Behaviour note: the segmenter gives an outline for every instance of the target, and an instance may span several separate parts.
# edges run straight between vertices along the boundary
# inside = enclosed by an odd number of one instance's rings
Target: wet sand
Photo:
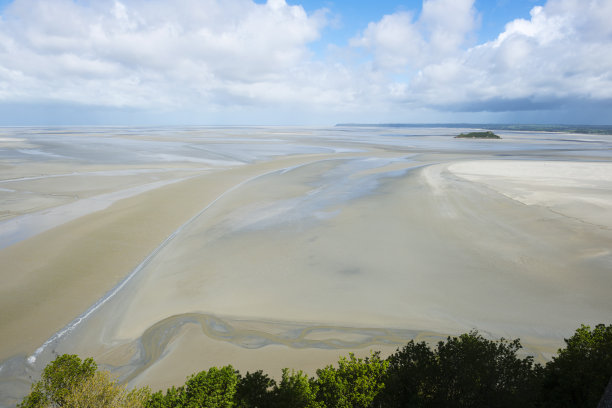
[[[6,335],[0,346],[0,360],[16,354],[30,354],[48,338],[85,310],[129,273],[170,234],[200,210],[203,203],[210,203],[225,191],[263,171],[299,163],[309,157],[297,159],[282,159],[275,163],[265,163],[206,174],[119,201],[108,208],[79,218],[10,246],[0,252],[3,285],[0,289],[0,332]]]
[[[109,207],[77,218],[0,250],[1,278],[0,358],[23,368],[0,371],[0,389],[17,396],[25,390],[27,375],[34,375],[58,352],[92,356],[133,386],[148,384],[156,389],[183,383],[187,375],[212,365],[232,364],[243,372],[262,369],[277,377],[282,367],[305,369],[309,374],[353,350],[364,356],[372,349],[390,353],[410,339],[436,340],[476,328],[492,338],[521,338],[528,351],[541,360],[548,359],[579,324],[609,323],[612,305],[607,289],[612,285],[612,243],[612,168],[607,157],[569,144],[567,154],[560,153],[556,138],[535,148],[525,135],[506,134],[502,144],[456,141],[445,135],[402,138],[374,134],[366,144],[362,136],[304,130],[303,136],[278,130],[270,144],[287,143],[302,154],[281,154],[235,165],[208,167],[189,165],[166,172],[164,180],[189,178],[113,202]],[[134,277],[85,320],[37,354],[34,364],[24,362],[52,335],[82,313],[135,269]],[[128,187],[125,182],[88,192],[58,178],[56,189],[90,197]],[[148,177],[135,177],[128,184],[138,186],[153,181]],[[506,148],[514,152],[511,160],[495,156]],[[19,214],[43,210],[33,205]],[[49,200],[41,198],[40,206],[49,206]]]

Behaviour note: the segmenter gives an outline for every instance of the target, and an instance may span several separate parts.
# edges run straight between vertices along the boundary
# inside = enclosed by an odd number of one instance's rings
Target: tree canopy
[[[430,349],[425,342],[417,343],[411,341],[405,347],[389,357],[389,368],[387,372],[386,389],[380,399],[385,407],[398,407],[413,406],[426,407],[430,406],[461,407],[505,407],[528,406],[535,400],[538,380],[541,370],[540,366],[534,365],[532,357],[518,358],[517,353],[521,348],[520,340],[508,341],[491,341],[474,331],[457,337],[448,337],[446,342],[440,341],[435,349]]]
[[[384,380],[389,363],[381,358],[377,351],[364,359],[356,358],[353,353],[349,353],[349,358],[341,357],[336,368],[331,365],[317,371],[318,385],[317,397],[327,408],[364,408],[372,406],[374,399],[384,387]]]
[[[491,131],[485,131],[483,132],[476,132],[462,133],[457,136],[454,137],[456,138],[467,138],[488,139],[501,139],[501,137]]]
[[[588,326],[582,325],[573,336],[565,340],[566,348],[558,350],[558,355],[551,360],[546,366],[542,394],[543,405],[547,407],[595,407],[602,396],[608,383],[612,378],[612,325],[599,324],[592,329]]]
[[[46,366],[42,373],[41,380],[33,384],[31,393],[27,396],[19,406],[21,408],[46,407],[62,407],[66,405],[66,399],[74,388],[88,379],[94,376],[98,366],[92,358],[88,358],[83,361],[76,355],[71,355],[65,354],[59,356],[53,361]]]

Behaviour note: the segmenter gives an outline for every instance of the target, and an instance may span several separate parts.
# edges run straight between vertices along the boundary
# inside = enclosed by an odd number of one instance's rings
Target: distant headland
[[[528,131],[553,132],[575,133],[582,134],[591,134],[612,135],[612,125],[572,125],[550,124],[481,124],[459,123],[408,124],[402,123],[361,124],[359,123],[340,123],[335,125],[338,127],[393,127],[400,128],[404,127],[409,128],[432,127],[455,128],[464,128],[490,130]]]

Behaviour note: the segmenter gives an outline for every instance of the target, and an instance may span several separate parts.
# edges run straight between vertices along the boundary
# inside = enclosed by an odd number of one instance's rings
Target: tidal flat
[[[11,406],[26,394],[44,366],[58,354],[69,353],[93,358],[130,385],[163,388],[184,382],[187,375],[209,367],[230,364],[244,372],[261,369],[276,377],[284,366],[311,372],[352,351],[365,355],[372,349],[388,354],[412,339],[431,341],[476,329],[490,338],[521,338],[526,351],[542,361],[549,359],[580,324],[612,323],[612,135],[499,130],[500,140],[454,139],[464,128],[332,127],[0,128],[0,345],[0,406]]]

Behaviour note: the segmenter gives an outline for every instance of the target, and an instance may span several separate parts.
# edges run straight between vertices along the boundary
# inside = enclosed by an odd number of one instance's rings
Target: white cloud
[[[476,12],[473,6],[474,0],[424,0],[420,17],[416,21],[411,13],[400,12],[385,16],[378,22],[371,22],[362,34],[351,41],[351,45],[364,47],[372,50],[377,68],[398,70],[414,68],[448,57],[457,53],[465,42],[468,36],[476,27]]]
[[[378,22],[370,23],[362,35],[351,40],[351,46],[361,46],[370,49],[374,54],[376,66],[382,69],[401,69],[410,64],[419,64],[424,55],[423,51],[426,45],[421,34],[413,22],[413,17],[411,13],[401,12],[390,15],[386,15]]]
[[[260,112],[286,112],[355,121],[405,121],[408,113],[437,108],[440,112],[465,111],[503,111],[552,109],[581,104],[612,104],[612,2],[608,0],[553,0],[533,8],[529,18],[510,21],[495,40],[475,46],[472,40],[480,18],[472,0],[425,0],[421,11],[401,11],[371,22],[343,49],[331,46],[326,60],[314,55],[309,46],[320,39],[328,22],[325,9],[308,15],[301,6],[290,6],[283,0],[270,0],[264,5],[248,0],[14,0],[0,19],[0,103],[57,103],[184,112],[215,112],[230,118],[234,112],[250,112],[256,119]]]
[[[317,40],[326,21],[323,11],[308,16],[300,6],[288,6],[283,0],[271,0],[262,6],[249,0],[105,1],[86,3],[64,0],[18,0],[10,5],[0,26],[0,38],[7,38],[0,50],[0,65],[12,76],[22,76],[22,83],[3,83],[3,98],[64,100],[102,105],[150,106],[159,105],[179,106],[185,103],[216,103],[214,95],[218,88],[238,89],[240,84],[249,84],[243,96],[252,97],[253,85],[280,80],[294,69],[310,59],[308,43]]]
[[[428,46],[433,48],[437,54],[443,56],[455,53],[466,41],[469,34],[473,32],[477,25],[477,20],[476,11],[473,6],[474,0],[427,0],[423,2],[423,8],[421,16],[419,20],[422,23],[429,34]]]
[[[555,109],[566,106],[599,101],[606,103],[612,101],[612,29],[603,21],[612,21],[612,8],[609,1],[550,0],[546,5],[532,8],[530,20],[520,19],[509,22],[502,33],[493,41],[458,52],[440,53],[436,60],[431,60],[419,67],[419,71],[405,89],[404,100],[413,103],[418,101],[428,106],[444,109],[472,111],[501,111]],[[458,29],[459,33],[465,33],[470,24],[461,24]],[[456,34],[453,38],[461,38],[461,34]]]

